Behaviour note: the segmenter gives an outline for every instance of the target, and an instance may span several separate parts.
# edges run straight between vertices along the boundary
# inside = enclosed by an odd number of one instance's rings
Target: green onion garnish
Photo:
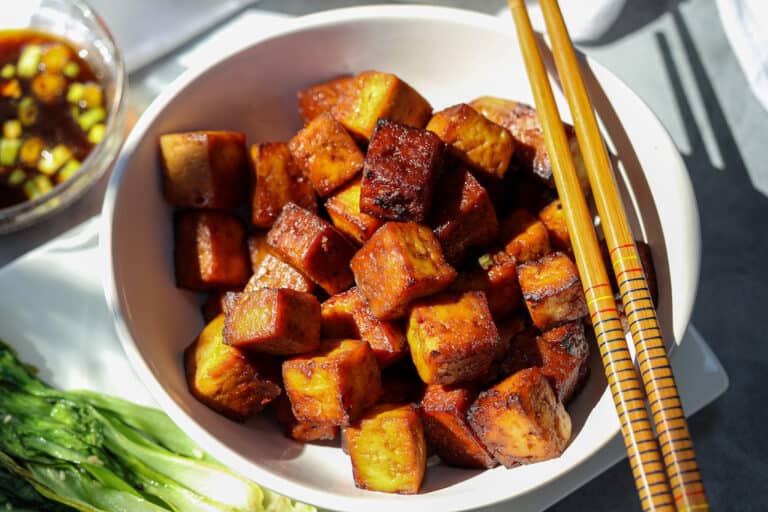
[[[35,123],[37,119],[38,109],[37,105],[32,97],[26,96],[20,102],[18,108],[18,118],[24,126],[29,126]]]
[[[2,138],[0,141],[0,165],[8,167],[15,165],[21,143],[19,139]]]
[[[30,78],[36,75],[42,54],[42,47],[38,45],[27,45],[23,50],[19,58],[17,67],[18,75],[23,78]]]
[[[37,166],[39,171],[47,175],[52,175],[67,161],[72,157],[71,151],[65,146],[60,144],[56,146],[51,150],[47,150],[43,151]]]
[[[0,70],[0,76],[4,79],[13,79],[16,73],[16,67],[12,64],[9,63],[5,65]]]
[[[12,171],[8,178],[8,184],[12,186],[16,186],[21,184],[26,178],[26,173],[21,169],[16,169]]]
[[[78,117],[77,121],[83,131],[88,131],[93,126],[98,123],[102,122],[106,117],[106,111],[100,107],[92,108],[87,110]]]
[[[75,62],[69,61],[65,66],[63,70],[64,75],[71,79],[76,78],[80,71],[79,65]]]
[[[69,179],[78,171],[81,164],[78,160],[72,159],[67,162],[57,174],[56,177],[57,182],[60,183]]]
[[[20,121],[15,119],[6,121],[3,125],[3,137],[11,139],[17,139],[21,136],[22,132],[22,126]]]

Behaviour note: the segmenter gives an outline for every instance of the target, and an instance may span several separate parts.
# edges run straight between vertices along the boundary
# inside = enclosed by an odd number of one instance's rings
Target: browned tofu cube
[[[504,317],[522,306],[522,297],[517,277],[517,267],[515,258],[505,252],[501,251],[493,254],[486,254],[480,257],[478,263],[463,271],[452,285],[450,290],[457,291],[479,290],[484,292],[492,315],[496,320]]]
[[[381,368],[389,366],[406,355],[408,350],[407,343],[403,327],[397,322],[377,319],[355,287],[331,297],[321,305],[322,323],[322,337],[327,338],[340,338],[344,337],[363,340],[369,343]]]
[[[229,287],[237,288],[245,285],[251,273],[245,242],[245,230],[241,222],[234,216],[219,212],[193,211],[180,211],[174,215],[175,250],[174,254],[176,283],[178,287],[194,290],[208,290],[216,288]]]
[[[282,372],[285,389],[291,403],[294,415],[299,421],[320,424],[345,426],[356,420],[367,408],[377,402],[381,393],[381,382],[380,371],[371,348],[368,343],[358,340],[325,340],[318,351],[290,358],[283,363]]]
[[[474,380],[486,373],[499,352],[502,342],[491,316],[484,293],[480,291],[470,291],[462,294],[446,293],[419,300],[413,304],[408,321],[406,334],[414,364],[422,380],[429,384],[450,384]]]
[[[498,463],[479,440],[468,423],[467,414],[479,391],[476,384],[466,383],[452,386],[428,385],[419,407],[427,441],[432,446],[443,461],[452,466],[483,469],[495,467]]]
[[[375,71],[366,71],[354,77],[353,90],[350,94],[344,96],[337,106],[335,116],[350,132],[360,139],[370,139],[378,119],[386,119],[417,128],[423,128],[431,116],[432,108],[424,98],[409,85],[394,75]]]
[[[381,220],[360,211],[361,180],[353,180],[342,188],[333,193],[326,201],[325,208],[331,220],[336,228],[353,240],[361,244],[365,243],[383,223]]]
[[[587,360],[589,356],[589,346],[586,339],[583,325],[581,321],[573,321],[543,332],[536,339],[537,344],[541,359],[541,371],[548,378],[561,402],[567,403],[578,389],[587,373]]]
[[[576,266],[568,256],[559,252],[555,252],[535,261],[518,266],[518,278],[525,303],[534,325],[540,329],[545,330],[560,324],[581,318],[588,312],[585,298]]]
[[[289,289],[266,288],[239,294],[231,293],[227,295],[225,311],[224,343],[244,349],[279,355],[289,355],[305,353],[314,350],[319,346],[320,334],[320,305],[314,295]]]
[[[373,133],[364,164],[359,207],[362,212],[383,220],[425,222],[431,206],[434,189],[443,166],[443,144],[437,136],[430,132],[385,120],[379,120]]]
[[[545,207],[539,211],[538,217],[548,230],[549,238],[553,249],[563,252],[570,253],[572,249],[564,210],[559,199],[555,199]]]
[[[328,112],[332,112],[343,97],[353,92],[353,76],[342,76],[328,81],[316,84],[301,90],[297,93],[298,101],[299,114],[304,123],[307,124],[322,113]]]
[[[334,294],[349,288],[354,279],[348,264],[355,251],[354,246],[330,224],[316,215],[289,202],[267,235],[267,242],[288,262],[330,294]]]
[[[193,132],[165,134],[160,137],[163,192],[165,199],[173,205],[182,208],[195,208],[225,210],[233,210],[245,202],[247,196],[248,182],[245,141],[244,134],[236,132],[214,131]]]
[[[494,241],[498,234],[498,223],[493,205],[487,191],[465,167],[450,168],[439,181],[435,197],[439,198],[435,203],[430,216],[430,223],[442,247],[446,260],[455,265],[463,259],[468,249],[475,247],[484,247]]]
[[[476,171],[495,178],[502,178],[509,168],[510,160],[515,148],[512,138],[508,130],[488,120],[468,105],[464,104],[459,104],[443,110],[434,114],[427,125],[426,129],[436,133],[450,148],[452,154]]]
[[[210,292],[207,297],[201,308],[204,320],[206,324],[224,312],[226,295],[229,292],[236,292],[236,289],[218,289]]]
[[[325,197],[348,181],[362,169],[364,158],[363,154],[345,128],[327,112],[318,116],[294,136],[289,143],[289,147],[297,165],[310,181],[313,187],[321,197]]]
[[[248,238],[248,246],[253,274],[247,284],[244,291],[249,292],[264,288],[285,288],[308,293],[312,293],[315,287],[314,282],[277,255],[274,249],[269,246],[266,239],[266,234],[256,234]]]
[[[515,141],[515,152],[512,160],[525,171],[532,174],[552,188],[555,187],[551,162],[546,146],[541,126],[535,109],[526,104],[504,99],[492,97],[482,97],[472,101],[470,105],[490,120],[508,129]],[[588,179],[576,136],[572,126],[564,124],[565,129],[578,177],[583,189],[588,190]]]
[[[409,303],[417,298],[435,293],[449,286],[456,277],[456,271],[446,263],[438,241],[429,228],[413,223],[401,223],[389,222],[380,228],[356,254],[352,259],[351,266],[359,291],[365,299],[376,317],[380,319],[393,319],[405,316]]]
[[[545,376],[536,366],[516,373],[479,395],[470,409],[468,416],[472,428],[481,441],[500,463],[507,467],[547,460],[561,455],[571,437],[571,420],[563,405],[557,398]]]
[[[536,260],[551,252],[548,229],[542,222],[524,209],[517,209],[504,219],[501,225],[500,232],[501,241],[505,244],[505,251],[516,258],[518,264]]]
[[[204,328],[194,343],[187,348],[184,355],[185,368],[188,385],[191,393],[204,404],[233,420],[242,421],[259,411],[281,393],[279,381],[279,364],[268,356],[246,354],[237,348],[223,344],[222,333],[224,325],[224,315],[219,315]]]
[[[328,425],[304,422],[298,421],[293,414],[290,401],[284,393],[278,397],[274,402],[276,420],[281,425],[286,436],[297,441],[304,442],[331,441],[339,435],[339,427],[334,425]]]
[[[271,142],[251,146],[250,157],[255,175],[251,205],[251,222],[255,227],[270,228],[286,203],[291,202],[313,212],[317,212],[317,203],[315,194],[312,186],[296,165],[287,144],[280,142]]]
[[[374,407],[357,423],[347,428],[345,432],[352,464],[355,484],[358,488],[391,493],[414,494],[419,491],[426,468],[427,449],[422,422],[414,405],[381,404]]]

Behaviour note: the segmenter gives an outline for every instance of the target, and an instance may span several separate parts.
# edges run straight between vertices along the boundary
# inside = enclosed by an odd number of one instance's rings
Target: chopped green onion
[[[89,142],[93,144],[97,144],[101,142],[105,135],[105,125],[101,123],[97,123],[89,130],[87,138]]]
[[[22,131],[22,127],[21,122],[15,119],[6,121],[3,125],[3,137],[13,139],[18,139],[21,135]]]
[[[75,62],[69,61],[65,66],[63,70],[64,75],[71,79],[76,78],[80,71],[79,65]]]
[[[19,58],[17,67],[18,69],[18,75],[23,78],[30,78],[36,74],[42,54],[42,47],[38,45],[27,45],[23,50]]]
[[[16,71],[16,67],[12,64],[9,63],[5,65],[0,70],[0,76],[4,79],[10,79],[15,77]]]
[[[11,172],[8,178],[8,184],[12,186],[16,186],[21,184],[26,178],[26,173],[21,169],[18,168]]]
[[[84,87],[84,93],[83,100],[85,104],[85,108],[95,108],[101,106],[103,101],[103,95],[101,87],[97,84],[93,83],[87,83]]]
[[[35,184],[38,190],[43,194],[44,194],[52,190],[53,186],[52,182],[47,176],[43,175],[39,175],[34,178]]]
[[[52,175],[67,161],[72,157],[71,151],[65,146],[60,144],[56,146],[51,150],[44,150],[41,154],[41,156],[37,166],[39,171],[47,175]]]
[[[44,141],[39,137],[33,136],[24,140],[21,147],[19,157],[20,161],[25,165],[29,167],[35,167],[45,146]]]
[[[84,84],[77,82],[70,84],[66,98],[69,103],[78,104],[83,98],[85,94],[85,88]]]
[[[80,115],[77,119],[77,121],[83,131],[88,131],[93,126],[97,123],[102,122],[106,117],[106,111],[100,107],[89,109]]]
[[[37,105],[32,97],[27,96],[20,101],[18,109],[18,117],[24,126],[29,126],[35,123],[37,119],[38,109]]]
[[[24,193],[30,200],[35,198],[43,194],[39,191],[35,182],[32,178],[23,183],[22,189]]]
[[[57,182],[60,183],[69,179],[79,170],[81,164],[77,159],[72,159],[67,162],[57,174],[56,177]]]
[[[486,270],[491,267],[493,263],[493,259],[491,255],[489,254],[483,254],[483,255],[479,257],[478,262],[483,269],[484,270]]]
[[[17,139],[2,138],[0,141],[0,165],[8,167],[15,165],[21,143],[21,141]]]

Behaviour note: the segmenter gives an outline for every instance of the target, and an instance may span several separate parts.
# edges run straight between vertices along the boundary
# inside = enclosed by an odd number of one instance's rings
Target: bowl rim
[[[141,116],[122,147],[106,190],[101,216],[100,242],[103,261],[103,288],[118,336],[132,366],[164,411],[207,451],[237,471],[246,467],[258,484],[295,499],[327,508],[355,511],[365,504],[367,511],[390,510],[393,505],[409,508],[408,497],[397,495],[386,495],[389,499],[371,500],[357,496],[345,496],[287,480],[249,462],[219,441],[184,412],[155,376],[141,355],[134,339],[123,306],[121,290],[115,278],[112,227],[118,190],[125,176],[132,154],[145,137],[145,133],[176,95],[213,67],[258,44],[296,33],[353,21],[370,21],[383,19],[444,21],[463,24],[473,28],[493,31],[508,36],[513,28],[498,17],[473,11],[449,7],[413,5],[376,5],[335,9],[293,18],[286,18],[286,24],[266,34],[250,34],[237,45],[222,51],[215,59],[189,68],[164,89]],[[673,346],[681,341],[690,319],[697,290],[701,256],[700,245],[699,215],[692,184],[687,172],[681,172],[677,183],[680,202],[688,206],[683,226],[688,239],[680,244],[690,265],[688,272],[690,287],[675,306],[675,310],[683,320],[674,331]],[[530,492],[564,475],[567,471],[559,471],[516,494],[508,495],[477,496],[471,503],[460,502],[455,495],[432,496],[419,494],[423,499],[415,501],[421,506],[437,507],[441,510],[462,510],[492,505]],[[648,113],[654,129],[665,136],[671,148],[672,167],[687,171],[684,162],[668,131],[646,103],[617,76],[594,60],[585,56],[587,62],[594,70],[611,78],[625,93],[636,99]],[[589,457],[609,443],[620,431],[618,419],[613,433],[594,446],[587,456],[569,469],[574,470]]]

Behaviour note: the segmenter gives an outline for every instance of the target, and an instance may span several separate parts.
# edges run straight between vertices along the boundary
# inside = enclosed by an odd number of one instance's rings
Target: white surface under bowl
[[[508,470],[500,468],[482,472],[452,468],[438,463],[430,465],[420,495],[405,496],[370,492],[354,488],[349,458],[336,447],[298,444],[285,438],[271,421],[261,416],[243,425],[228,420],[206,408],[189,394],[184,378],[181,352],[201,330],[200,296],[174,288],[171,210],[163,201],[160,190],[157,139],[165,132],[201,129],[240,130],[247,134],[249,143],[287,139],[301,126],[296,110],[296,90],[340,74],[376,69],[397,73],[430,100],[435,110],[482,95],[495,95],[533,102],[514,33],[503,22],[489,16],[443,8],[403,6],[354,8],[327,12],[298,19],[276,35],[260,41],[257,34],[243,34],[242,43],[204,69],[191,70],[164,91],[138,122],[123,149],[106,195],[102,239],[107,271],[105,289],[121,341],[135,369],[166,412],[210,453],[254,481],[297,499],[328,508],[355,511],[391,511],[456,510],[479,507],[525,493],[574,468],[615,435],[619,427],[598,358],[592,355],[592,376],[585,390],[568,406],[574,422],[574,439],[559,459]],[[600,66],[590,62],[587,81],[608,142],[617,159],[636,234],[646,239],[652,247],[660,284],[659,314],[670,347],[681,340],[691,314],[699,268],[698,218],[689,178],[674,144],[653,114],[624,84]],[[566,103],[560,95],[561,110],[567,112]]]

